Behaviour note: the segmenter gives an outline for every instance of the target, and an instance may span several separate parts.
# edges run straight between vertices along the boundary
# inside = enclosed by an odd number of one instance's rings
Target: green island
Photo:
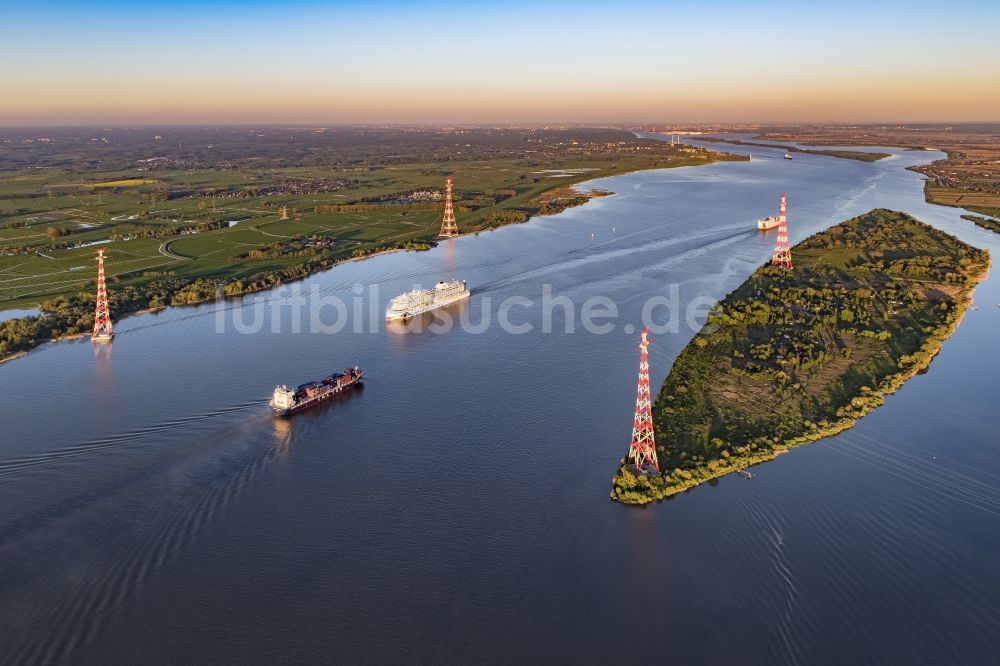
[[[579,205],[604,193],[575,191],[576,183],[637,170],[691,166],[744,157],[637,137],[630,131],[596,128],[385,128],[345,127],[324,128],[236,127],[7,129],[0,132],[0,311],[37,308],[39,313],[0,321],[0,361],[12,359],[43,342],[86,335],[91,330],[94,305],[95,248],[105,248],[111,313],[115,320],[134,313],[256,292],[305,277],[339,263],[393,251],[430,249],[438,242],[445,178],[454,179],[456,213],[462,234],[477,233]]]
[[[1000,234],[1000,221],[995,219],[982,217],[968,214],[964,214],[960,216],[966,220],[971,221],[980,227]]]
[[[878,209],[814,235],[793,248],[794,270],[763,266],[712,310],[704,327],[681,352],[654,401],[652,409],[661,475],[635,473],[623,460],[613,480],[611,498],[625,504],[642,504],[681,492],[709,480],[771,459],[790,448],[839,433],[879,406],[912,375],[924,371],[970,305],[973,289],[989,270],[990,255],[900,212]]]
[[[790,153],[802,153],[868,162],[873,162],[892,156],[887,153],[846,150],[824,149],[806,149],[793,146],[772,144],[732,139],[726,139],[714,137],[693,137],[694,140],[709,142],[782,149]]]

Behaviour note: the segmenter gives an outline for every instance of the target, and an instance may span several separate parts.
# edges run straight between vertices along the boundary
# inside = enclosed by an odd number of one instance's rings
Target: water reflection
[[[92,344],[96,367],[103,365],[107,368],[110,364],[110,360],[113,347],[113,342],[100,343],[94,342]]]
[[[275,417],[271,417],[273,449],[278,457],[282,459],[287,459],[292,440],[293,432],[293,425],[290,419]]]
[[[442,262],[443,274],[447,276],[449,280],[462,279],[455,275],[456,271],[455,265],[456,243],[450,238],[443,242]]]
[[[635,510],[627,510],[628,527],[627,534],[628,551],[627,563],[629,580],[639,582],[639,589],[646,588],[657,589],[656,596],[661,594],[658,583],[665,578],[664,573],[666,566],[666,555],[662,540],[664,536],[656,524],[657,516],[661,514],[657,506],[648,506]]]
[[[461,329],[469,319],[469,298],[456,303],[450,304],[442,308],[413,317],[406,320],[398,320],[386,321],[386,330],[390,342],[395,343],[414,334],[440,335]],[[405,345],[398,348],[406,348]]]
[[[92,342],[94,357],[94,363],[95,391],[98,398],[103,401],[109,398],[113,389],[112,382],[112,368],[111,364],[113,345],[111,342],[103,343]]]

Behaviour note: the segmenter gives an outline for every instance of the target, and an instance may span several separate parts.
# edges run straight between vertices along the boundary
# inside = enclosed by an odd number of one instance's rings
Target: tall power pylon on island
[[[113,340],[114,334],[109,308],[106,286],[104,267],[104,249],[97,250],[98,268],[96,305],[92,337],[93,342],[109,342]]]
[[[783,192],[780,199],[778,237],[772,259],[771,265],[791,270],[793,266],[791,252],[789,244],[788,231],[786,213],[786,194]]]
[[[642,471],[648,463],[659,473],[658,460],[655,447],[654,432],[651,414],[651,399],[649,383],[648,344],[648,327],[642,328],[639,347],[640,359],[636,404],[631,442],[628,456],[637,470]]]
[[[453,205],[452,184],[452,180],[449,176],[446,181],[445,207],[442,222],[441,230],[439,236],[447,238],[453,237],[459,235],[459,231],[456,222]]]

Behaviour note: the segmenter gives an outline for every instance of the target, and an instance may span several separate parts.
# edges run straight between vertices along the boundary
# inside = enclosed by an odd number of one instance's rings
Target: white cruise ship
[[[386,314],[386,321],[405,320],[421,314],[468,298],[470,294],[465,281],[456,281],[449,282],[440,281],[432,290],[416,290],[403,294],[392,299]]]

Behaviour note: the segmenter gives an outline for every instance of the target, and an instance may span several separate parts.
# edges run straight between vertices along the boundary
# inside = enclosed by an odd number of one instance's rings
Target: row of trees
[[[128,238],[158,238],[176,235],[186,232],[194,232],[198,233],[228,227],[228,221],[220,219],[214,220],[200,220],[192,224],[170,225],[154,225],[126,223],[117,225],[110,235],[110,239],[116,241]]]
[[[507,224],[520,223],[527,221],[529,219],[529,215],[527,211],[516,209],[501,209],[487,212],[484,217],[484,222],[489,226],[498,226]]]

